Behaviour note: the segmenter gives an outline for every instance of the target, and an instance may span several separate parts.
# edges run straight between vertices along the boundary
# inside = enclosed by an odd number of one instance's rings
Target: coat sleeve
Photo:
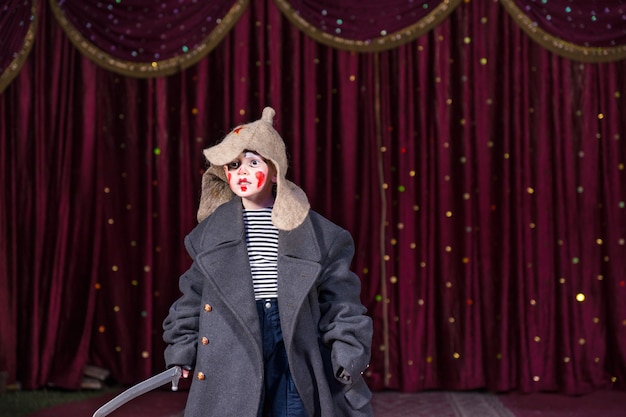
[[[342,383],[350,383],[366,369],[370,359],[373,328],[372,319],[366,315],[366,309],[360,301],[361,282],[357,275],[350,271],[350,266],[354,252],[354,245],[352,237],[347,231],[342,229],[330,246],[320,286],[318,286],[321,317],[320,322],[320,330],[323,342],[331,348],[332,365],[335,376]]]
[[[194,261],[189,269],[179,278],[179,287],[182,294],[170,307],[168,315],[163,323],[163,339],[167,344],[164,355],[167,368],[176,365],[190,368],[195,365],[197,344],[199,328],[199,318],[201,303],[203,277],[195,261],[196,253],[191,243],[191,239],[188,235],[185,240],[185,246]]]

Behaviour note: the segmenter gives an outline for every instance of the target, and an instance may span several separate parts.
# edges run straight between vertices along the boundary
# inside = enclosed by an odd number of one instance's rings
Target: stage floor
[[[390,392],[374,392],[372,403],[375,417],[561,417],[626,417],[626,391],[600,391],[580,396],[570,396],[544,393],[524,394],[515,393],[499,394],[480,392],[433,391],[429,392],[404,393]],[[172,392],[164,388],[147,393],[128,403],[112,413],[110,417],[182,417],[187,391]],[[68,416],[89,417],[101,406],[120,392],[111,391],[105,394],[87,400],[65,403],[29,414],[28,417],[63,417]],[[13,417],[20,414],[15,409],[6,411],[7,397],[0,404],[5,404],[0,410],[0,417]]]

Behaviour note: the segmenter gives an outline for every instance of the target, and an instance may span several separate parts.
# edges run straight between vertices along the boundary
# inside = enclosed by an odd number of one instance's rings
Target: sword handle
[[[172,383],[171,390],[174,391],[178,391],[178,384],[182,374],[182,370],[180,366],[175,366],[175,372],[172,376]]]

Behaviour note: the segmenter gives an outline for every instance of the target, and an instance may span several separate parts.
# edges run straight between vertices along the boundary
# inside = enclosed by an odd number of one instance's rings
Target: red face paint
[[[245,192],[247,191],[247,186],[242,186],[241,189],[244,193]]]
[[[230,183],[232,176],[232,174],[230,173],[227,174],[228,180],[229,184]]]
[[[265,177],[266,178],[264,173],[259,171],[260,172],[256,172],[255,175],[258,181],[257,186],[257,188],[262,188],[263,185],[265,181]]]

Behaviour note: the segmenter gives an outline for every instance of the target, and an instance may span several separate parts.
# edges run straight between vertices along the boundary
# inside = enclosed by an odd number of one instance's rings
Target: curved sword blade
[[[92,417],[102,417],[106,416],[129,401],[145,393],[155,389],[169,382],[172,382],[172,391],[178,391],[178,382],[182,372],[181,367],[175,366],[140,383],[124,391],[106,403],[95,412]]]

